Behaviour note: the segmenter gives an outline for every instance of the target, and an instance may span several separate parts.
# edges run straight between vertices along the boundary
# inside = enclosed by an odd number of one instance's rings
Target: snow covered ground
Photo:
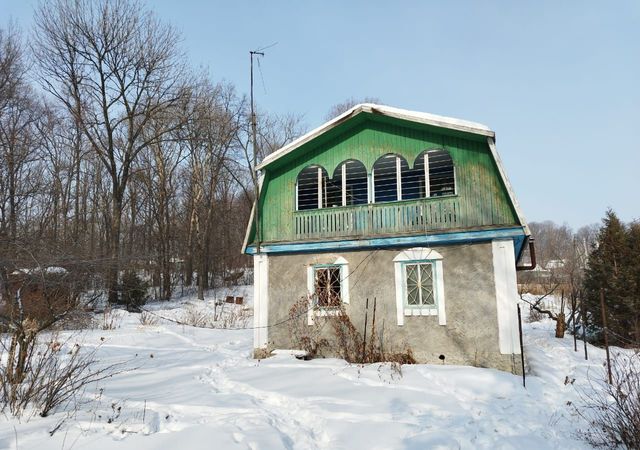
[[[575,433],[586,425],[574,412],[574,404],[579,403],[578,389],[587,386],[587,373],[598,379],[602,371],[603,351],[589,346],[590,360],[585,362],[581,346],[575,354],[572,338],[554,339],[552,321],[525,324],[525,349],[530,369],[525,390],[520,377],[490,369],[433,365],[402,366],[401,374],[388,364],[357,366],[335,359],[299,361],[287,351],[260,361],[251,359],[252,331],[199,329],[168,322],[142,326],[138,315],[120,311],[113,330],[96,329],[73,333],[73,339],[87,347],[98,346],[101,363],[126,362],[133,370],[113,376],[84,394],[91,402],[81,404],[76,412],[59,412],[47,418],[33,417],[27,421],[0,417],[0,448],[17,449],[280,449],[536,449],[570,449],[589,448]],[[157,314],[178,319],[184,315],[185,302],[152,305]],[[250,297],[251,287],[240,288],[236,294]]]

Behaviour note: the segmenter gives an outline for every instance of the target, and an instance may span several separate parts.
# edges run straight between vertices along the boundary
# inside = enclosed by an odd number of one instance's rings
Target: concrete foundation
[[[307,295],[307,267],[316,264],[333,264],[340,256],[349,263],[349,304],[344,306],[353,324],[361,331],[364,327],[365,303],[369,300],[371,318],[373,299],[377,300],[376,321],[378,333],[383,333],[385,349],[400,351],[410,348],[419,363],[441,364],[440,354],[445,356],[445,364],[470,365],[480,367],[490,367],[515,373],[520,373],[520,355],[501,354],[499,343],[499,329],[492,243],[482,243],[433,247],[442,257],[445,297],[446,325],[439,325],[437,316],[406,316],[402,327],[397,324],[396,292],[393,260],[404,248],[330,253],[268,255],[268,325],[277,324],[289,318],[289,311],[294,303]],[[266,339],[269,347],[284,349],[296,348],[290,336],[290,326],[286,323],[268,328]],[[503,316],[517,315],[515,300],[511,311],[503,311]],[[335,356],[330,348],[322,353],[326,356]],[[330,334],[329,326],[322,332]]]

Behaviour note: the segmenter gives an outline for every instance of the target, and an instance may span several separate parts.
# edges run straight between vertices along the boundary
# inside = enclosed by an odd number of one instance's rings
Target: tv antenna
[[[253,165],[252,176],[254,187],[255,207],[254,211],[255,229],[256,253],[260,253],[261,234],[259,216],[259,182],[257,166],[258,156],[257,131],[257,125],[254,101],[254,58],[264,57],[264,50],[265,50],[274,46],[278,43],[276,42],[268,46],[255,50],[250,50],[250,89],[251,125],[253,156]]]

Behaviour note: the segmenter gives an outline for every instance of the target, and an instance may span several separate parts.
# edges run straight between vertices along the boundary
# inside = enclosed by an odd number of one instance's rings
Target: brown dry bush
[[[30,340],[23,366],[13,364],[15,348],[10,344],[6,346],[4,340],[0,346],[0,358],[3,362],[0,366],[0,412],[8,410],[11,415],[20,417],[27,411],[32,411],[44,417],[69,403],[75,404],[86,386],[124,371],[124,364],[99,365],[97,357],[98,348],[82,349],[80,344],[61,340],[54,334],[42,340],[41,335],[37,334]]]
[[[230,305],[231,307],[227,309],[225,313],[220,316],[220,324],[218,327],[230,329],[247,328],[252,317],[252,309],[238,305]]]
[[[139,321],[141,325],[146,326],[154,326],[158,324],[159,322],[159,317],[147,311],[142,311],[139,317]]]
[[[401,351],[385,350],[384,333],[379,333],[375,320],[376,307],[374,306],[372,313],[370,329],[365,333],[360,333],[352,322],[343,305],[339,306],[339,313],[329,317],[328,321],[331,325],[335,336],[335,350],[342,358],[349,362],[362,364],[384,362],[391,362],[401,364],[415,364],[416,361],[410,348],[406,347]]]
[[[326,316],[314,316],[313,325],[307,325],[307,312],[314,313],[313,298],[303,297],[291,307],[289,314],[289,332],[294,345],[306,352],[308,358],[322,356],[322,350],[326,349],[328,353],[334,354],[351,363],[365,363],[392,362],[400,364],[416,364],[411,349],[407,347],[400,351],[385,348],[384,339],[384,333],[380,332],[375,322],[375,305],[373,309],[370,324],[366,333],[361,333],[352,322],[343,304],[331,308]],[[329,329],[323,334],[323,330],[327,324]]]
[[[322,355],[322,349],[328,346],[329,343],[326,338],[322,337],[323,322],[315,319],[313,325],[308,325],[307,320],[307,315],[312,308],[312,299],[307,296],[303,296],[293,304],[289,311],[288,324],[289,334],[293,342],[294,346],[306,352],[306,357],[310,359]]]
[[[197,306],[191,305],[185,308],[180,318],[180,322],[186,325],[201,328],[213,328],[213,323],[216,321],[212,313],[206,309]]]
[[[546,316],[542,313],[535,309],[531,307],[530,308],[529,315],[527,321],[527,322],[531,323],[534,322],[538,322],[544,319]]]
[[[632,449],[640,449],[640,350],[630,355],[619,352],[614,354],[611,363],[611,373],[612,383],[608,384],[608,375],[605,367],[599,380],[591,380],[588,388],[580,393],[582,404],[576,406],[577,413],[590,423],[590,428],[578,436],[595,447],[610,448],[622,447]]]

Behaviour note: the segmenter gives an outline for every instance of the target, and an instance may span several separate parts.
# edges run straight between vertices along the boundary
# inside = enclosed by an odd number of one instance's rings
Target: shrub
[[[375,302],[370,319],[370,329],[362,333],[359,332],[350,319],[343,305],[339,306],[339,313],[328,318],[332,328],[336,339],[335,346],[335,351],[345,360],[352,363],[366,363],[389,362],[401,364],[415,364],[416,362],[410,347],[400,351],[386,350],[384,342],[384,332],[378,334],[378,330],[376,326],[376,309]]]
[[[595,447],[613,448],[623,446],[630,449],[640,449],[640,352],[631,355],[620,353],[613,354],[611,372],[612,383],[608,384],[608,374],[605,366],[601,379],[590,383],[589,390],[581,392],[583,406],[577,410],[579,415],[588,421],[590,426],[581,437]]]
[[[139,321],[141,325],[148,326],[154,326],[158,324],[159,320],[159,318],[155,315],[151,313],[146,311],[142,311],[139,317]]]
[[[225,314],[221,314],[221,322],[219,327],[229,329],[246,328],[249,324],[252,317],[252,310],[249,308],[243,307],[239,305],[230,305]]]
[[[80,344],[60,341],[57,335],[52,335],[45,341],[39,341],[39,335],[35,335],[30,341],[22,362],[16,363],[18,356],[11,345],[7,348],[0,344],[0,358],[3,362],[0,366],[0,411],[8,410],[12,415],[19,417],[31,408],[41,416],[45,417],[58,408],[68,403],[77,401],[78,396],[87,385],[114,375],[123,370],[123,365],[97,366],[96,348],[82,349]]]
[[[530,323],[534,322],[538,322],[544,319],[545,315],[537,310],[531,307],[530,308],[528,319],[529,324]]]
[[[184,310],[181,316],[179,321],[183,324],[195,327],[202,328],[212,328],[215,321],[213,314],[211,312],[204,308],[192,305],[188,305]]]
[[[323,355],[322,351],[326,349],[329,353],[335,354],[351,363],[363,363],[392,362],[402,364],[412,364],[416,362],[410,348],[399,351],[385,349],[383,334],[376,326],[375,315],[375,302],[366,333],[361,333],[352,322],[343,304],[332,310],[330,315],[314,317],[313,325],[308,325],[307,314],[310,309],[310,301],[309,297],[303,297],[292,306],[289,312],[289,333],[294,345],[298,348],[305,351],[308,359]],[[328,329],[323,335],[324,325],[329,325]]]
[[[120,303],[126,306],[128,310],[139,310],[139,307],[145,304],[148,298],[148,284],[144,281],[133,271],[128,271],[124,274],[121,286],[121,290]]]
[[[121,315],[119,314],[119,310],[115,309],[115,311],[111,306],[107,306],[101,315],[98,319],[98,328],[105,330],[114,330],[120,327],[120,323],[122,319]]]
[[[307,317],[310,307],[310,300],[308,296],[303,296],[293,304],[289,311],[289,334],[295,347],[306,352],[306,358],[310,359],[320,355],[323,348],[329,345],[328,339],[321,337],[322,327],[321,320],[316,320],[313,325],[308,325]]]

